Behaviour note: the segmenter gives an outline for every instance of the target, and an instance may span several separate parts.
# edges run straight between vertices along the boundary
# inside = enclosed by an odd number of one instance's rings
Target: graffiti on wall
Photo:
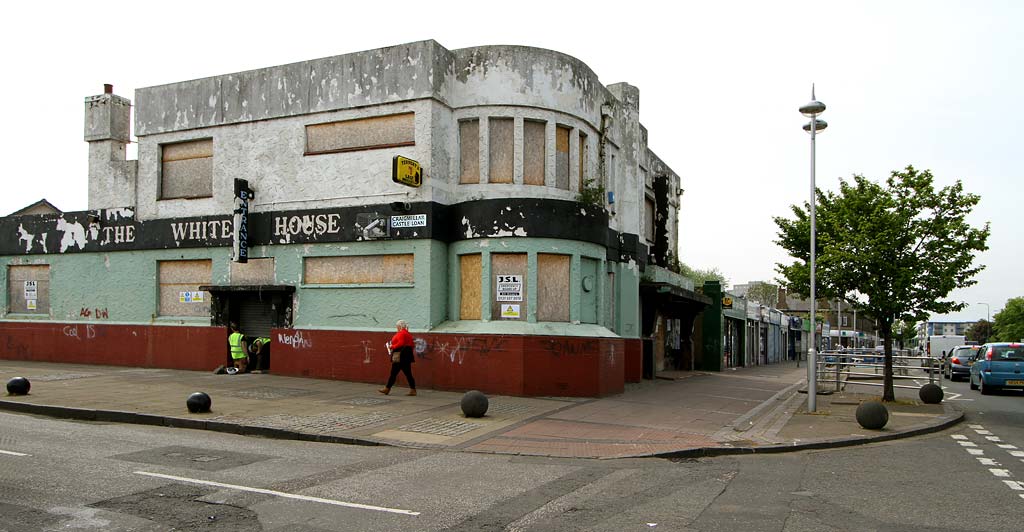
[[[308,349],[313,346],[312,339],[308,335],[304,335],[301,331],[296,331],[292,334],[278,333],[278,342],[284,345],[290,346],[294,349]]]
[[[64,336],[80,340],[90,340],[97,337],[97,332],[93,325],[88,324],[83,327],[76,325],[67,325],[62,328],[62,332]]]
[[[82,307],[80,310],[79,317],[87,318],[104,319],[109,319],[109,312],[107,308],[96,308]]]
[[[600,350],[600,345],[598,341],[593,339],[555,338],[551,338],[543,341],[543,350],[555,357],[584,355],[591,354],[599,354]]]

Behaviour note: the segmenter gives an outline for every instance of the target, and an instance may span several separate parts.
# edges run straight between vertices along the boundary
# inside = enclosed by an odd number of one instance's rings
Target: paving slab
[[[868,443],[940,430],[963,419],[961,411],[949,404],[925,405],[914,399],[912,391],[900,391],[899,402],[889,404],[890,422],[882,431],[866,431],[856,423],[854,413],[859,402],[873,398],[870,394],[851,392],[819,397],[817,413],[806,412],[806,396],[800,393],[807,370],[788,363],[715,372],[670,372],[660,378],[627,385],[624,393],[604,398],[574,398],[490,396],[488,413],[482,418],[466,418],[460,410],[461,391],[420,390],[416,397],[405,396],[400,387],[387,397],[376,392],[379,385],[259,374],[221,375],[204,372],[0,360],[0,381],[23,375],[33,384],[29,395],[0,397],[0,409],[65,418],[159,425],[331,443],[399,446],[469,452],[588,458],[677,457],[763,452],[777,452]],[[188,413],[184,400],[194,391],[205,391],[213,400],[211,413]]]

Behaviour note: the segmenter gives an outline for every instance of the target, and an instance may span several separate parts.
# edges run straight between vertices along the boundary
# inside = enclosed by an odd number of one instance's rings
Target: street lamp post
[[[827,123],[822,120],[817,120],[817,116],[825,111],[826,106],[815,99],[814,88],[812,83],[812,101],[799,108],[799,112],[812,120],[802,127],[810,133],[811,145],[810,172],[810,259],[809,263],[810,275],[810,330],[811,340],[808,352],[808,399],[807,408],[809,412],[816,412],[816,395],[817,391],[816,380],[816,287],[815,266],[816,244],[816,196],[815,173],[815,144],[816,132],[827,128]]]
[[[976,304],[983,305],[985,305],[987,309],[987,320],[990,324],[991,322],[990,306],[988,303],[980,302]]]

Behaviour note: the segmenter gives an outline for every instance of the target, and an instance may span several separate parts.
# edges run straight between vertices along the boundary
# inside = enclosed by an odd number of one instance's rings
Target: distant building
[[[8,216],[36,215],[51,214],[61,214],[62,211],[60,210],[44,198],[34,203],[12,213]]]

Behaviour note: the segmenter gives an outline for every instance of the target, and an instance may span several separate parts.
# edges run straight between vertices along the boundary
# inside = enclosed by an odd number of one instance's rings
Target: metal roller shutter
[[[239,324],[242,332],[247,336],[253,336],[270,337],[271,327],[274,327],[274,315],[273,302],[271,298],[263,298],[261,299],[256,296],[244,297],[239,302]]]

